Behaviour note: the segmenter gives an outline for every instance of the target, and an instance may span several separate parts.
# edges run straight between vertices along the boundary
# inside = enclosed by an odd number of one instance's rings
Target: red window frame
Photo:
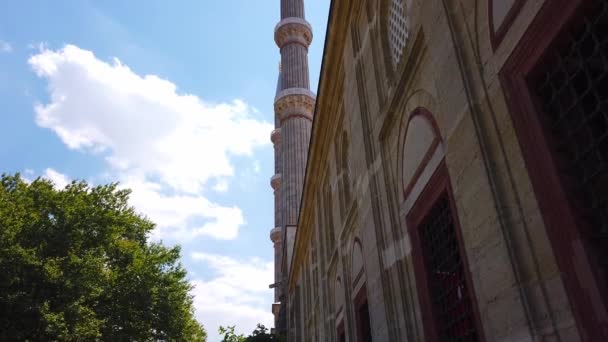
[[[590,0],[547,0],[507,61],[500,72],[501,81],[505,91],[512,121],[517,135],[545,225],[582,339],[586,341],[608,341],[608,313],[606,288],[600,285],[600,280],[594,269],[594,262],[589,257],[582,241],[581,231],[585,225],[577,217],[556,167],[558,159],[554,153],[552,141],[545,133],[538,106],[528,86],[527,79],[542,61],[546,52],[556,44],[559,33],[579,21]]]
[[[515,0],[515,1],[507,13],[502,23],[499,27],[495,27],[493,12],[494,2],[497,0],[488,0],[488,16],[490,32],[490,38],[492,49],[495,51],[499,46],[509,29],[512,25],[524,4],[527,0]]]
[[[360,342],[366,342],[363,329],[362,329],[364,324],[364,320],[367,320],[367,326],[368,324],[370,329],[370,333],[373,337],[373,334],[371,328],[371,316],[369,313],[369,307],[367,298],[367,292],[366,287],[367,286],[363,285],[355,297],[354,304],[356,321],[357,341]],[[360,313],[360,309],[367,304],[368,307],[368,313],[367,317],[361,317]]]
[[[424,254],[422,248],[422,244],[418,228],[426,218],[437,202],[442,196],[447,195],[456,235],[458,242],[458,247],[461,258],[468,295],[470,299],[473,313],[473,322],[478,332],[480,342],[485,340],[484,333],[477,304],[467,258],[464,247],[461,230],[447,168],[443,160],[427,184],[406,218],[408,229],[412,244],[412,255],[418,294],[420,302],[422,317],[426,340],[430,342],[439,342],[438,329],[433,311],[433,306],[429,289],[427,269],[424,264]]]
[[[344,322],[345,321],[341,320],[337,327],[336,331],[337,333],[336,337],[338,342],[346,342],[346,334],[345,329]]]

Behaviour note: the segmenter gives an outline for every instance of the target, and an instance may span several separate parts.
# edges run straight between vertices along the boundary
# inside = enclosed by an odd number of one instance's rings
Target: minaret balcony
[[[289,88],[280,92],[275,98],[274,108],[280,122],[282,122],[293,117],[303,117],[312,121],[316,98],[315,94],[307,88]]]
[[[286,45],[292,43],[300,44],[307,48],[311,43],[313,38],[312,27],[307,21],[301,18],[293,17],[282,19],[275,27],[275,41],[278,47],[281,48]]]
[[[281,227],[276,227],[272,229],[270,233],[270,237],[271,241],[275,244],[281,241],[281,234],[282,230]]]
[[[270,184],[273,189],[274,190],[276,191],[280,187],[282,175],[280,174],[276,174],[271,177]]]
[[[280,143],[281,139],[281,130],[280,128],[276,128],[278,129],[274,129],[271,133],[271,137],[270,138],[272,143],[276,145],[276,144]]]

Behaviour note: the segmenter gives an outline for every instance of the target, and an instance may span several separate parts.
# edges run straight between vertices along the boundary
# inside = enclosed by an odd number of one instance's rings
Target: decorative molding
[[[295,117],[301,117],[312,121],[316,98],[315,94],[306,88],[290,88],[280,92],[275,98],[274,109],[281,123],[288,119]]]
[[[310,147],[302,192],[302,196],[299,220],[300,227],[295,238],[294,255],[287,286],[291,292],[295,289],[302,262],[302,255],[306,247],[306,235],[310,234],[312,215],[314,211],[311,207],[316,204],[314,194],[322,179],[324,170],[323,166],[325,157],[330,147],[327,143],[316,143],[316,141],[328,141],[328,136],[332,134],[335,123],[333,115],[321,115],[315,118],[311,130],[311,138]],[[349,12],[353,2],[345,1],[331,1],[330,11],[326,34],[324,54],[322,59],[321,74],[319,81],[318,93],[324,95],[316,102],[315,113],[336,113],[334,107],[338,105],[335,99],[342,95],[344,79],[343,53],[345,44],[347,38],[346,27],[339,24],[348,20]],[[334,249],[328,268],[339,267],[339,256]]]
[[[276,26],[274,35],[275,41],[278,47],[281,48],[288,44],[295,43],[300,44],[307,48],[311,43],[313,38],[312,27],[307,21],[301,18],[291,17],[281,20]]]

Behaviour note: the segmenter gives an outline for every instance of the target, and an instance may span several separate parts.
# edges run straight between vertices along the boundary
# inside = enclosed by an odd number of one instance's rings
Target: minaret
[[[308,49],[312,40],[312,30],[310,24],[305,20],[303,0],[281,0],[281,21],[276,25],[274,37],[281,54],[281,61],[277,91],[274,104],[275,114],[275,129],[270,136],[275,148],[275,175],[270,179],[275,197],[275,228],[270,231],[275,250],[275,303],[272,308],[275,315],[275,325],[280,333],[285,327],[279,322],[284,322],[285,307],[281,307],[286,287],[286,278],[289,272],[300,205],[315,103],[315,95],[310,91],[308,63]]]

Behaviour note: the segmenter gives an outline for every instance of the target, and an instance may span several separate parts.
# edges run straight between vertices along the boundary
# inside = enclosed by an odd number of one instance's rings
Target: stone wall
[[[290,309],[299,308],[290,317],[290,332],[300,341],[335,341],[342,324],[347,341],[356,341],[357,327],[353,302],[363,287],[367,293],[374,341],[421,341],[426,339],[407,218],[421,191],[442,162],[447,169],[461,231],[463,248],[485,341],[579,341],[580,337],[562,281],[512,123],[499,77],[499,71],[544,2],[539,0],[509,1],[514,10],[499,8],[503,34],[497,38],[491,31],[488,1],[405,0],[409,36],[400,60],[395,65],[390,54],[389,18],[391,1],[376,0],[358,1],[333,0],[332,9],[313,129],[289,286]],[[426,158],[404,147],[410,134],[414,148],[426,148],[428,142],[407,130],[410,117],[421,108],[429,113],[438,130],[436,147]],[[404,171],[413,181],[409,189],[403,178]],[[361,257],[352,254],[360,245]]]

